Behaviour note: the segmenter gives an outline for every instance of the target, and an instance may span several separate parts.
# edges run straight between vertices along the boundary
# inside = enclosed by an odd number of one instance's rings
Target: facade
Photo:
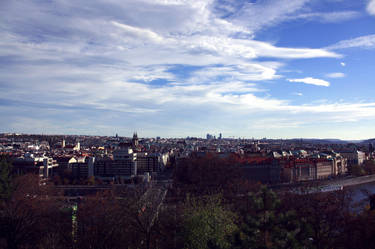
[[[309,159],[294,159],[289,162],[289,180],[287,177],[285,181],[305,181],[325,179],[335,176],[335,172],[334,168],[335,164],[333,159],[327,159],[323,158],[319,159]]]
[[[334,174],[334,164],[333,160],[321,160],[315,162],[316,172],[316,179],[326,179],[332,177]]]
[[[94,169],[93,170],[93,175],[98,178],[103,180],[118,179],[128,179],[133,177],[137,175],[137,154],[132,152],[133,151],[129,144],[124,143],[120,143],[120,148],[113,152],[113,160],[96,160],[93,164]]]
[[[163,170],[164,160],[166,164],[166,157],[158,154],[138,153],[134,153],[131,147],[134,144],[120,143],[119,148],[113,152],[113,158],[106,157],[102,158],[96,158],[92,157],[88,158],[83,162],[77,162],[71,164],[73,176],[76,178],[86,178],[94,176],[95,177],[102,180],[117,180],[130,179],[138,175],[145,175],[146,173],[151,174],[159,172]]]
[[[136,162],[135,161],[125,160],[99,160],[101,161],[96,161],[94,165],[94,176],[97,178],[104,180],[125,179],[129,179],[135,176],[137,172]]]
[[[21,157],[15,158],[12,163],[14,173],[18,175],[29,174],[27,173],[37,174],[42,178],[48,178],[52,176],[57,173],[58,165],[56,161],[51,157],[45,156],[41,156],[39,157],[29,153],[25,153],[25,155]]]
[[[348,166],[357,165],[362,165],[364,161],[366,158],[366,156],[364,152],[356,150],[348,150],[346,151],[340,151],[340,154],[347,159],[347,162]]]
[[[63,176],[65,170],[69,169],[71,167],[70,162],[70,161],[72,157],[70,156],[59,156],[54,158],[59,166],[58,165],[57,172],[60,176]]]
[[[281,182],[281,177],[282,169],[277,161],[278,160],[267,160],[263,162],[258,164],[247,164],[241,167],[244,173],[243,173],[245,178],[251,181],[255,181],[263,183],[277,183]]]
[[[144,173],[149,172],[147,173],[158,172],[160,171],[160,159],[157,155],[153,154],[143,153],[137,153],[137,160],[136,158],[137,164],[137,174],[140,175],[144,175]]]
[[[317,172],[316,167],[315,167],[313,162],[307,159],[296,159],[293,163],[292,173],[291,178],[292,176],[292,181],[302,181],[315,180],[316,178]]]

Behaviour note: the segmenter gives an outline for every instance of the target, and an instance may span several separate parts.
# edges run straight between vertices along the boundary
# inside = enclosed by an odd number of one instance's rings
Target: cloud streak
[[[338,11],[336,12],[316,12],[304,13],[289,17],[291,19],[299,19],[314,20],[325,23],[334,23],[341,22],[349,20],[356,18],[360,16],[360,13],[355,11]]]
[[[327,49],[334,50],[338,49],[357,48],[366,48],[371,49],[375,48],[375,35],[365,35],[367,36],[362,36],[351,39],[339,41],[339,42],[335,44],[328,47],[327,48]]]
[[[288,79],[289,82],[293,82],[300,83],[308,84],[312,85],[321,86],[329,87],[330,85],[330,83],[324,80],[314,78],[310,77],[305,77],[307,78],[293,79]]]
[[[111,23],[115,26],[120,28],[126,32],[136,36],[137,38],[144,39],[144,38],[149,39],[155,42],[159,42],[163,41],[163,37],[162,37],[156,33],[147,29],[143,29],[135,27],[134,27],[124,24],[115,21],[111,21]]]
[[[343,73],[341,72],[336,72],[332,73],[326,74],[326,77],[331,78],[343,78],[347,76]]]

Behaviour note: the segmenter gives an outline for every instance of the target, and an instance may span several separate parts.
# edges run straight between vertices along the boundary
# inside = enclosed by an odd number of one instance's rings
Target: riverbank
[[[322,182],[322,186],[324,186],[324,184],[329,185],[339,185],[344,187],[344,188],[346,187],[364,184],[367,183],[375,182],[375,175],[366,175],[368,176],[355,177],[351,178],[334,180]]]
[[[366,175],[368,176],[354,177],[349,177],[334,179],[328,180],[310,181],[294,183],[289,183],[273,185],[269,186],[271,189],[280,190],[290,189],[303,187],[306,186],[322,187],[333,186],[342,186],[343,188],[353,186],[364,184],[368,183],[375,182],[375,175]]]

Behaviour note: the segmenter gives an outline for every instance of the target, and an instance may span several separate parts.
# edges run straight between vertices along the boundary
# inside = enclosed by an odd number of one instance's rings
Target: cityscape
[[[79,0],[0,0],[0,249],[375,249],[375,30],[375,0]]]
[[[135,131],[132,137],[123,137],[116,135],[111,137],[89,136],[6,134],[1,134],[0,152],[12,158],[13,170],[18,174],[25,174],[29,173],[38,174],[41,178],[52,180],[58,184],[68,183],[75,184],[82,182],[87,183],[87,179],[95,179],[104,183],[114,183],[119,184],[130,183],[139,178],[143,181],[157,180],[160,174],[165,177],[163,173],[192,158],[202,158],[208,155],[214,155],[222,159],[230,159],[244,170],[247,180],[271,184],[290,183],[334,178],[346,175],[354,170],[365,170],[361,168],[365,163],[374,159],[375,139],[364,140],[356,143],[338,140],[300,139],[281,140],[265,139],[242,139],[224,138],[221,132],[217,137],[208,133],[205,138],[188,137],[183,139],[179,138],[139,138]]]
[[[1,221],[2,248],[24,248],[32,245],[38,248],[214,248],[210,243],[217,243],[218,248],[324,248],[328,245],[338,248],[367,248],[372,238],[372,220],[375,216],[375,196],[374,192],[375,172],[375,139],[356,141],[309,139],[257,139],[227,138],[221,133],[217,135],[207,134],[205,138],[190,137],[182,138],[143,138],[135,131],[131,137],[118,136],[48,135],[6,133],[0,134],[1,173],[0,177],[2,202]],[[348,230],[357,229],[348,241]],[[316,238],[316,232],[328,231]],[[265,221],[263,215],[270,215]],[[287,237],[278,238],[290,233]],[[333,237],[330,232],[337,233]]]

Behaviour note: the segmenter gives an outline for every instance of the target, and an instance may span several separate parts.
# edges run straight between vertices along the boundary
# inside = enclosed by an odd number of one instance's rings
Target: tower
[[[136,132],[133,133],[132,143],[132,147],[134,148],[138,147],[139,142],[138,141],[138,137]]]

